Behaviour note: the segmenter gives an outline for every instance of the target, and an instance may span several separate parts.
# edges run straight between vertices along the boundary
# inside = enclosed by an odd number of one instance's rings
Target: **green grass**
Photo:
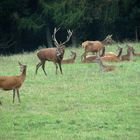
[[[83,52],[82,48],[70,48],[66,50],[65,57],[69,57],[70,53],[70,50],[75,50],[78,55],[76,63],[62,66],[64,74],[55,75],[55,67],[53,63],[49,62],[46,63],[46,70],[48,74],[46,78],[41,68],[39,69],[37,77],[35,74],[35,67],[38,62],[36,55],[36,52],[9,56],[0,56],[0,75],[16,75],[19,73],[18,60],[27,65],[27,76],[25,82],[20,90],[21,104],[18,103],[17,98],[14,104],[12,102],[12,91],[4,91],[0,90],[0,99],[2,103],[0,107],[0,140],[67,140],[125,140],[123,139],[132,140],[140,140],[140,64],[140,58],[134,58],[133,62],[110,63],[116,66],[116,70],[111,72],[104,73],[100,72],[97,64],[95,63],[82,64],[80,61],[80,56]],[[140,44],[134,43],[135,50],[140,52]],[[108,52],[110,50],[115,51],[115,46],[106,47]]]

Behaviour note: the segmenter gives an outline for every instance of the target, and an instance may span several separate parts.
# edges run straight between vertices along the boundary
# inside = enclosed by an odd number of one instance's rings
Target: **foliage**
[[[27,49],[26,46],[30,45],[29,51],[36,48],[43,42],[44,44],[46,41],[46,34],[51,35],[54,27],[60,26],[64,29],[70,28],[74,30],[74,35],[78,43],[87,39],[95,40],[96,39],[100,40],[104,38],[108,34],[112,33],[115,40],[119,40],[130,39],[135,40],[136,28],[137,30],[138,38],[140,34],[140,5],[138,0],[88,0],[50,0],[5,0],[0,0],[0,41],[10,38],[17,42],[14,47],[17,48],[20,46],[19,51],[22,51],[22,49]],[[33,39],[29,38],[29,34],[35,38]],[[66,34],[61,34],[60,39]],[[34,42],[34,40],[38,40],[38,42]],[[10,47],[8,51],[11,51]]]

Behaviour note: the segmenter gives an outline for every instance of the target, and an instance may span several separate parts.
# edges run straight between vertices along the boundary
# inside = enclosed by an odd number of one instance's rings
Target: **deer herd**
[[[133,56],[140,56],[140,53],[135,53],[135,49],[131,46],[127,44],[127,53],[124,55],[122,55],[123,48],[119,46],[118,45],[117,54],[113,52],[105,52],[107,43],[108,44],[112,44],[114,42],[112,39],[112,35],[108,35],[103,41],[86,41],[82,43],[82,47],[84,50],[83,54],[81,56],[81,62],[84,63],[91,63],[95,62],[98,63],[99,66],[101,71],[106,72],[115,70],[115,66],[109,65],[104,64],[104,61],[115,62],[125,61],[129,61],[132,60]],[[45,75],[47,75],[46,71],[45,70],[45,62],[47,61],[51,61],[55,64],[56,68],[56,75],[57,73],[58,65],[61,73],[62,75],[63,73],[61,65],[62,64],[66,64],[75,63],[76,58],[77,56],[76,52],[72,51],[71,52],[71,57],[66,59],[63,58],[65,51],[65,44],[69,41],[71,37],[73,32],[71,30],[67,30],[68,35],[66,39],[67,40],[62,43],[59,43],[56,39],[56,34],[60,29],[61,28],[56,29],[55,27],[52,37],[55,47],[51,48],[44,48],[40,49],[37,53],[37,56],[40,61],[36,66],[35,74],[37,75],[38,70],[41,66]],[[20,98],[19,89],[22,85],[25,79],[26,75],[26,70],[27,66],[22,64],[19,61],[19,63],[21,74],[16,76],[0,76],[0,89],[5,90],[13,90],[13,104],[15,99],[15,94],[17,95],[18,99],[19,103],[20,102]],[[89,52],[94,54],[91,55],[88,54]],[[2,105],[1,101],[0,100],[0,105]]]

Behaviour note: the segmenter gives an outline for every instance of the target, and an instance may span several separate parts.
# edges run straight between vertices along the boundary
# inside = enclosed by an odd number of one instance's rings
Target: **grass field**
[[[36,52],[31,53],[27,53],[9,56],[0,56],[0,75],[17,75],[19,71],[18,61],[27,64],[27,76],[25,82],[20,90],[21,104],[19,104],[17,98],[14,104],[12,102],[12,91],[4,91],[0,90],[0,99],[2,103],[0,107],[0,140],[139,140],[140,138],[140,58],[134,56],[134,61],[128,62],[110,63],[116,66],[116,70],[111,72],[103,73],[99,71],[99,66],[95,63],[82,64],[80,61],[80,56],[83,51],[82,48],[66,48],[65,58],[69,56],[71,50],[76,50],[78,56],[75,64],[62,65],[64,75],[59,74],[55,76],[55,66],[50,62],[46,62],[46,70],[48,74],[46,78],[41,68],[39,69],[37,77],[35,74],[35,67],[38,62],[36,55]],[[134,43],[135,50],[140,52],[140,44]],[[113,46],[108,46],[106,50],[111,50],[115,52],[115,45]]]

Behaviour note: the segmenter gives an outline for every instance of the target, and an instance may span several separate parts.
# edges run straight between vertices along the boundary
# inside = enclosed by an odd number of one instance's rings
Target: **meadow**
[[[55,75],[55,68],[54,64],[50,62],[46,62],[45,68],[47,72],[48,76],[45,76],[41,68],[38,70],[38,74],[35,76],[35,69],[36,65],[39,61],[36,55],[36,52],[20,54],[8,56],[0,56],[0,75],[19,75],[19,70],[18,61],[27,65],[27,75],[23,85],[20,90],[21,103],[18,103],[17,96],[14,105],[12,102],[12,91],[6,91],[0,90],[0,101],[3,103],[0,106],[0,140],[67,140],[139,140],[140,138],[140,57],[134,57],[132,62],[116,62],[106,63],[116,66],[116,70],[111,72],[103,72],[99,71],[99,66],[95,63],[80,63],[80,56],[84,50],[81,47],[77,48],[71,47],[73,48],[66,48],[65,53],[65,57],[69,57],[71,49],[77,52],[77,58],[75,63],[62,65],[63,73],[62,76],[58,70],[58,75]],[[111,46],[107,46],[107,51],[112,51],[116,52],[116,44]],[[140,43],[132,43],[137,52],[140,52]],[[124,48],[124,54],[125,52],[125,45],[121,44]]]

